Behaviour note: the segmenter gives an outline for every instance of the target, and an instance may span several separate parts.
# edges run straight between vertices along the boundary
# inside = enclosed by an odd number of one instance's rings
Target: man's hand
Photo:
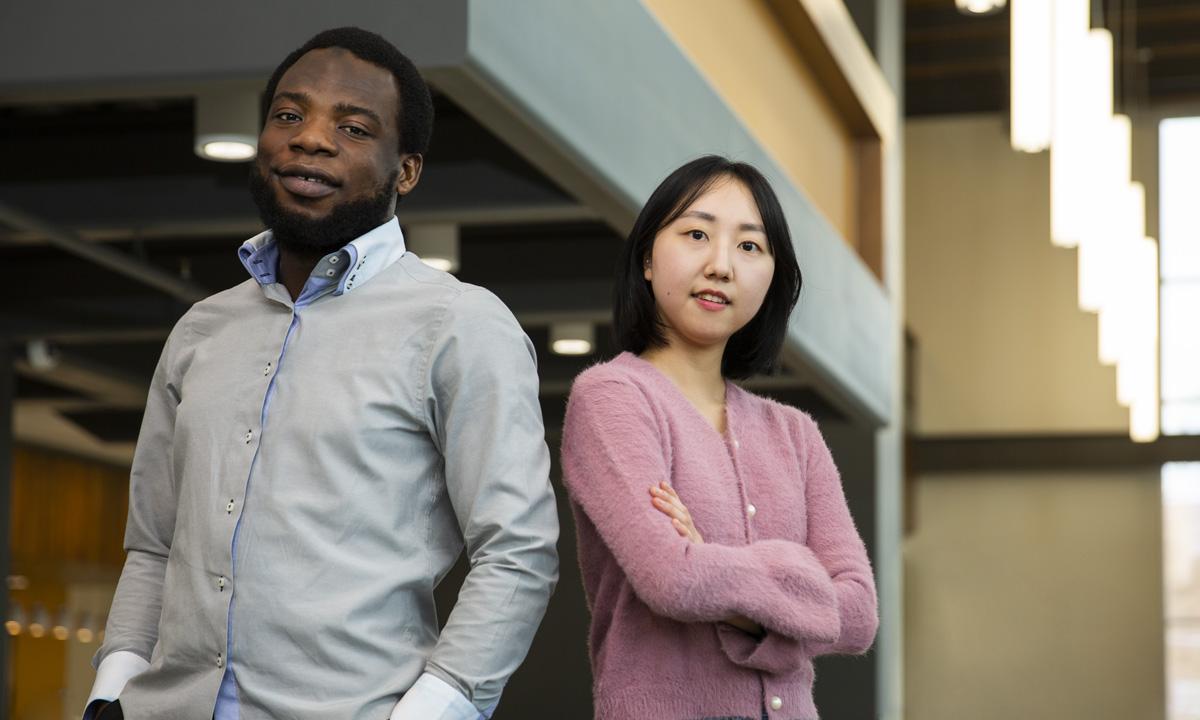
[[[112,704],[111,701],[98,699],[92,702],[85,710],[84,716],[85,720],[105,720],[106,716],[105,714],[107,709]]]

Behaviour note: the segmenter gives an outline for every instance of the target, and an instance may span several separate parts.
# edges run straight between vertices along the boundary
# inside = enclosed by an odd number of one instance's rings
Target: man
[[[101,718],[430,720],[489,717],[508,678],[524,658],[557,577],[557,519],[539,405],[534,352],[511,313],[491,294],[426,266],[406,250],[394,207],[418,183],[434,114],[428,89],[411,62],[385,40],[364,30],[345,28],[321,33],[285,59],[267,84],[265,120],[250,186],[268,230],[244,244],[238,254],[253,279],[194,305],[170,334],[153,380],[132,469],[125,566],[116,591],[87,714]],[[465,545],[472,566],[440,638],[432,593]]]

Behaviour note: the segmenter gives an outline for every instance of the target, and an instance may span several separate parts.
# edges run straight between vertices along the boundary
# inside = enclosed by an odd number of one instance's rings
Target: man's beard
[[[257,166],[250,169],[250,191],[264,225],[273,232],[273,236],[282,248],[301,255],[322,255],[336,251],[354,239],[379,226],[389,218],[396,195],[395,187],[400,171],[394,172],[373,194],[365,198],[337,204],[325,217],[312,218],[288,211],[281,206],[266,179]]]

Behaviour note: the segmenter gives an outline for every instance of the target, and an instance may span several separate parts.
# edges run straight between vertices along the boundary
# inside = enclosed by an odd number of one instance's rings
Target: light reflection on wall
[[[1164,609],[1168,720],[1200,720],[1200,463],[1171,463],[1163,466],[1162,477],[1164,555]]]
[[[1166,119],[1160,126],[1159,156],[1160,168],[1160,220],[1162,351],[1162,427],[1164,434],[1200,434],[1200,337],[1196,330],[1196,320],[1200,315],[1200,201],[1200,165],[1195,161],[1200,155],[1200,117]]]

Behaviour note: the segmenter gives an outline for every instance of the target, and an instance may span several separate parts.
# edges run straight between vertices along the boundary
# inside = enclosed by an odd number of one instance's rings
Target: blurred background
[[[6,576],[0,717],[36,720],[78,717],[94,677],[90,667],[121,565],[128,471],[150,375],[169,329],[192,302],[246,279],[234,251],[261,228],[245,185],[265,78],[287,53],[320,29],[353,23],[386,35],[417,63],[435,91],[437,126],[421,184],[397,211],[411,248],[429,262],[494,291],[511,307],[538,348],[542,404],[553,455],[573,375],[613,354],[609,308],[615,254],[640,205],[667,172],[696,155],[717,151],[759,166],[774,184],[787,213],[806,281],[779,371],[745,385],[811,412],[828,439],[878,577],[882,627],[869,655],[818,661],[817,704],[826,720],[1200,719],[1200,199],[1200,3],[1187,0],[365,0],[276,3],[44,2],[0,4],[0,311],[0,500],[0,576]],[[563,527],[563,578],[528,660],[512,680],[495,718],[591,718],[584,603],[570,517],[555,465]],[[461,583],[461,566],[439,589],[443,618]]]

